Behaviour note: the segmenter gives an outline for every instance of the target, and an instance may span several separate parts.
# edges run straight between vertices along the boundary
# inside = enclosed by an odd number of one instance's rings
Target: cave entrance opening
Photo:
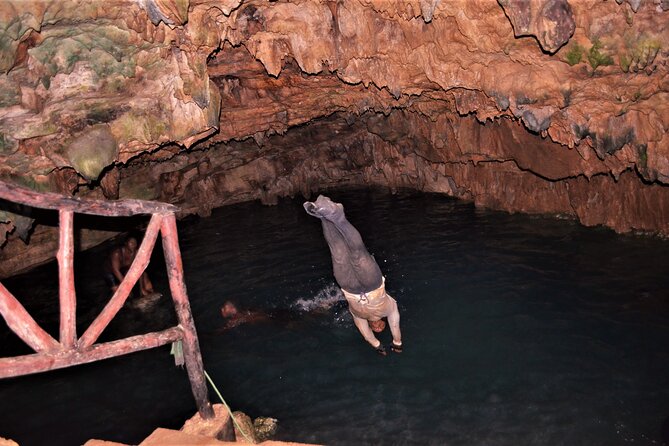
[[[10,329],[36,353],[27,355],[0,358],[0,378],[8,378],[52,370],[101,360],[157,347],[178,341],[182,343],[184,360],[199,413],[205,420],[215,416],[208,396],[199,344],[187,294],[179,245],[175,214],[178,208],[165,203],[136,200],[122,200],[114,202],[94,200],[83,200],[51,193],[40,193],[0,181],[0,199],[33,208],[56,210],[59,215],[59,245],[57,255],[58,264],[60,317],[59,340],[55,339],[37,323],[15,296],[0,282],[0,312]],[[79,338],[76,332],[76,298],[73,263],[74,253],[74,213],[107,217],[151,215],[146,233],[124,278],[105,307]],[[179,324],[168,329],[97,344],[98,338],[123,306],[135,285],[147,267],[159,233],[161,235],[169,285]]]

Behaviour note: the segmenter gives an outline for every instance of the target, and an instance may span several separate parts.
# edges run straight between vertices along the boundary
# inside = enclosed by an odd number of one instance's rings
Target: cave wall
[[[518,129],[518,123],[506,118],[482,126],[473,116],[434,122],[413,111],[395,110],[386,115],[368,112],[349,122],[344,114],[334,115],[283,135],[268,137],[260,147],[254,140],[224,145],[184,155],[162,165],[166,170],[156,176],[156,171],[147,166],[139,176],[154,174],[154,198],[176,204],[187,214],[209,215],[213,208],[238,202],[258,199],[268,204],[274,204],[278,197],[302,195],[306,198],[320,190],[338,186],[381,186],[394,190],[405,188],[441,193],[471,201],[480,206],[513,212],[546,213],[575,218],[587,225],[606,225],[619,232],[669,232],[669,189],[660,185],[645,185],[636,172],[627,169],[614,177],[603,162],[588,162],[575,150],[568,150]],[[441,144],[433,142],[434,137],[442,138]]]
[[[36,189],[107,200],[128,197],[165,200],[180,205],[183,213],[208,214],[213,207],[256,198],[272,204],[278,196],[308,195],[320,189],[338,185],[405,187],[448,194],[499,210],[567,215],[589,225],[606,225],[620,232],[641,231],[668,236],[669,124],[667,61],[669,54],[669,3],[664,0],[497,0],[469,2],[429,0],[307,0],[299,1],[221,0],[55,1],[33,2],[7,1],[0,6],[0,178]],[[0,212],[0,235],[9,239],[0,253],[0,276],[54,256],[54,231],[5,206]],[[82,235],[82,246],[94,245],[102,236]],[[32,233],[31,244],[17,240]]]

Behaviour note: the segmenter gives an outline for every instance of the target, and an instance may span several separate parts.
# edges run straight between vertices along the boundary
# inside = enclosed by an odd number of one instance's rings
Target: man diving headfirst
[[[343,204],[335,203],[327,197],[320,195],[315,202],[305,202],[304,207],[307,213],[321,220],[323,232],[331,253],[334,276],[346,299],[355,324],[365,340],[381,354],[386,355],[385,349],[373,333],[382,331],[385,326],[382,318],[387,318],[393,338],[391,349],[399,354],[402,350],[400,319],[397,302],[385,292],[385,280],[377,263],[367,250],[359,233],[345,217]]]

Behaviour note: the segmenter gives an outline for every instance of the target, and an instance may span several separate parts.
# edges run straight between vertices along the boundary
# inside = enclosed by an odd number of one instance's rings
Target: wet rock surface
[[[253,422],[254,429],[257,437],[260,442],[273,438],[277,431],[278,427],[278,420],[274,418],[268,417],[257,417]]]
[[[234,430],[235,438],[239,441],[254,443],[259,443],[260,441],[256,434],[253,421],[249,416],[244,413],[240,411],[236,411],[231,414],[235,420]]]

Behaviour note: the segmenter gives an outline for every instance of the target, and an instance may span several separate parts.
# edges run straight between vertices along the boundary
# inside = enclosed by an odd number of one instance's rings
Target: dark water
[[[338,191],[329,195],[342,203],[387,277],[387,289],[400,303],[405,352],[381,357],[361,339],[339,298],[332,276],[329,255],[317,220],[304,214],[300,199],[286,200],[271,208],[252,202],[217,210],[211,218],[182,222],[180,232],[188,289],[207,370],[231,406],[254,416],[272,416],[279,419],[279,439],[338,445],[594,445],[661,444],[660,427],[669,414],[669,243],[653,238],[614,235],[610,230],[582,227],[570,221],[476,210],[474,206],[436,195],[403,192],[395,196],[379,191]],[[174,366],[167,346],[158,349],[50,373],[0,381],[0,434],[26,445],[77,445],[92,437],[138,443],[157,426],[177,428],[196,411],[185,372]],[[57,332],[57,295],[53,264],[32,275],[7,281],[6,286],[22,297],[49,329]],[[82,328],[104,304],[104,287],[96,271],[101,263],[102,249],[79,256],[79,312]],[[106,339],[164,328],[175,322],[167,297],[148,312],[126,307],[105,335]],[[218,308],[230,297],[248,308],[265,309],[281,317],[224,331]],[[2,324],[0,331],[3,354],[26,353]],[[160,251],[150,266],[156,288],[167,290]]]

